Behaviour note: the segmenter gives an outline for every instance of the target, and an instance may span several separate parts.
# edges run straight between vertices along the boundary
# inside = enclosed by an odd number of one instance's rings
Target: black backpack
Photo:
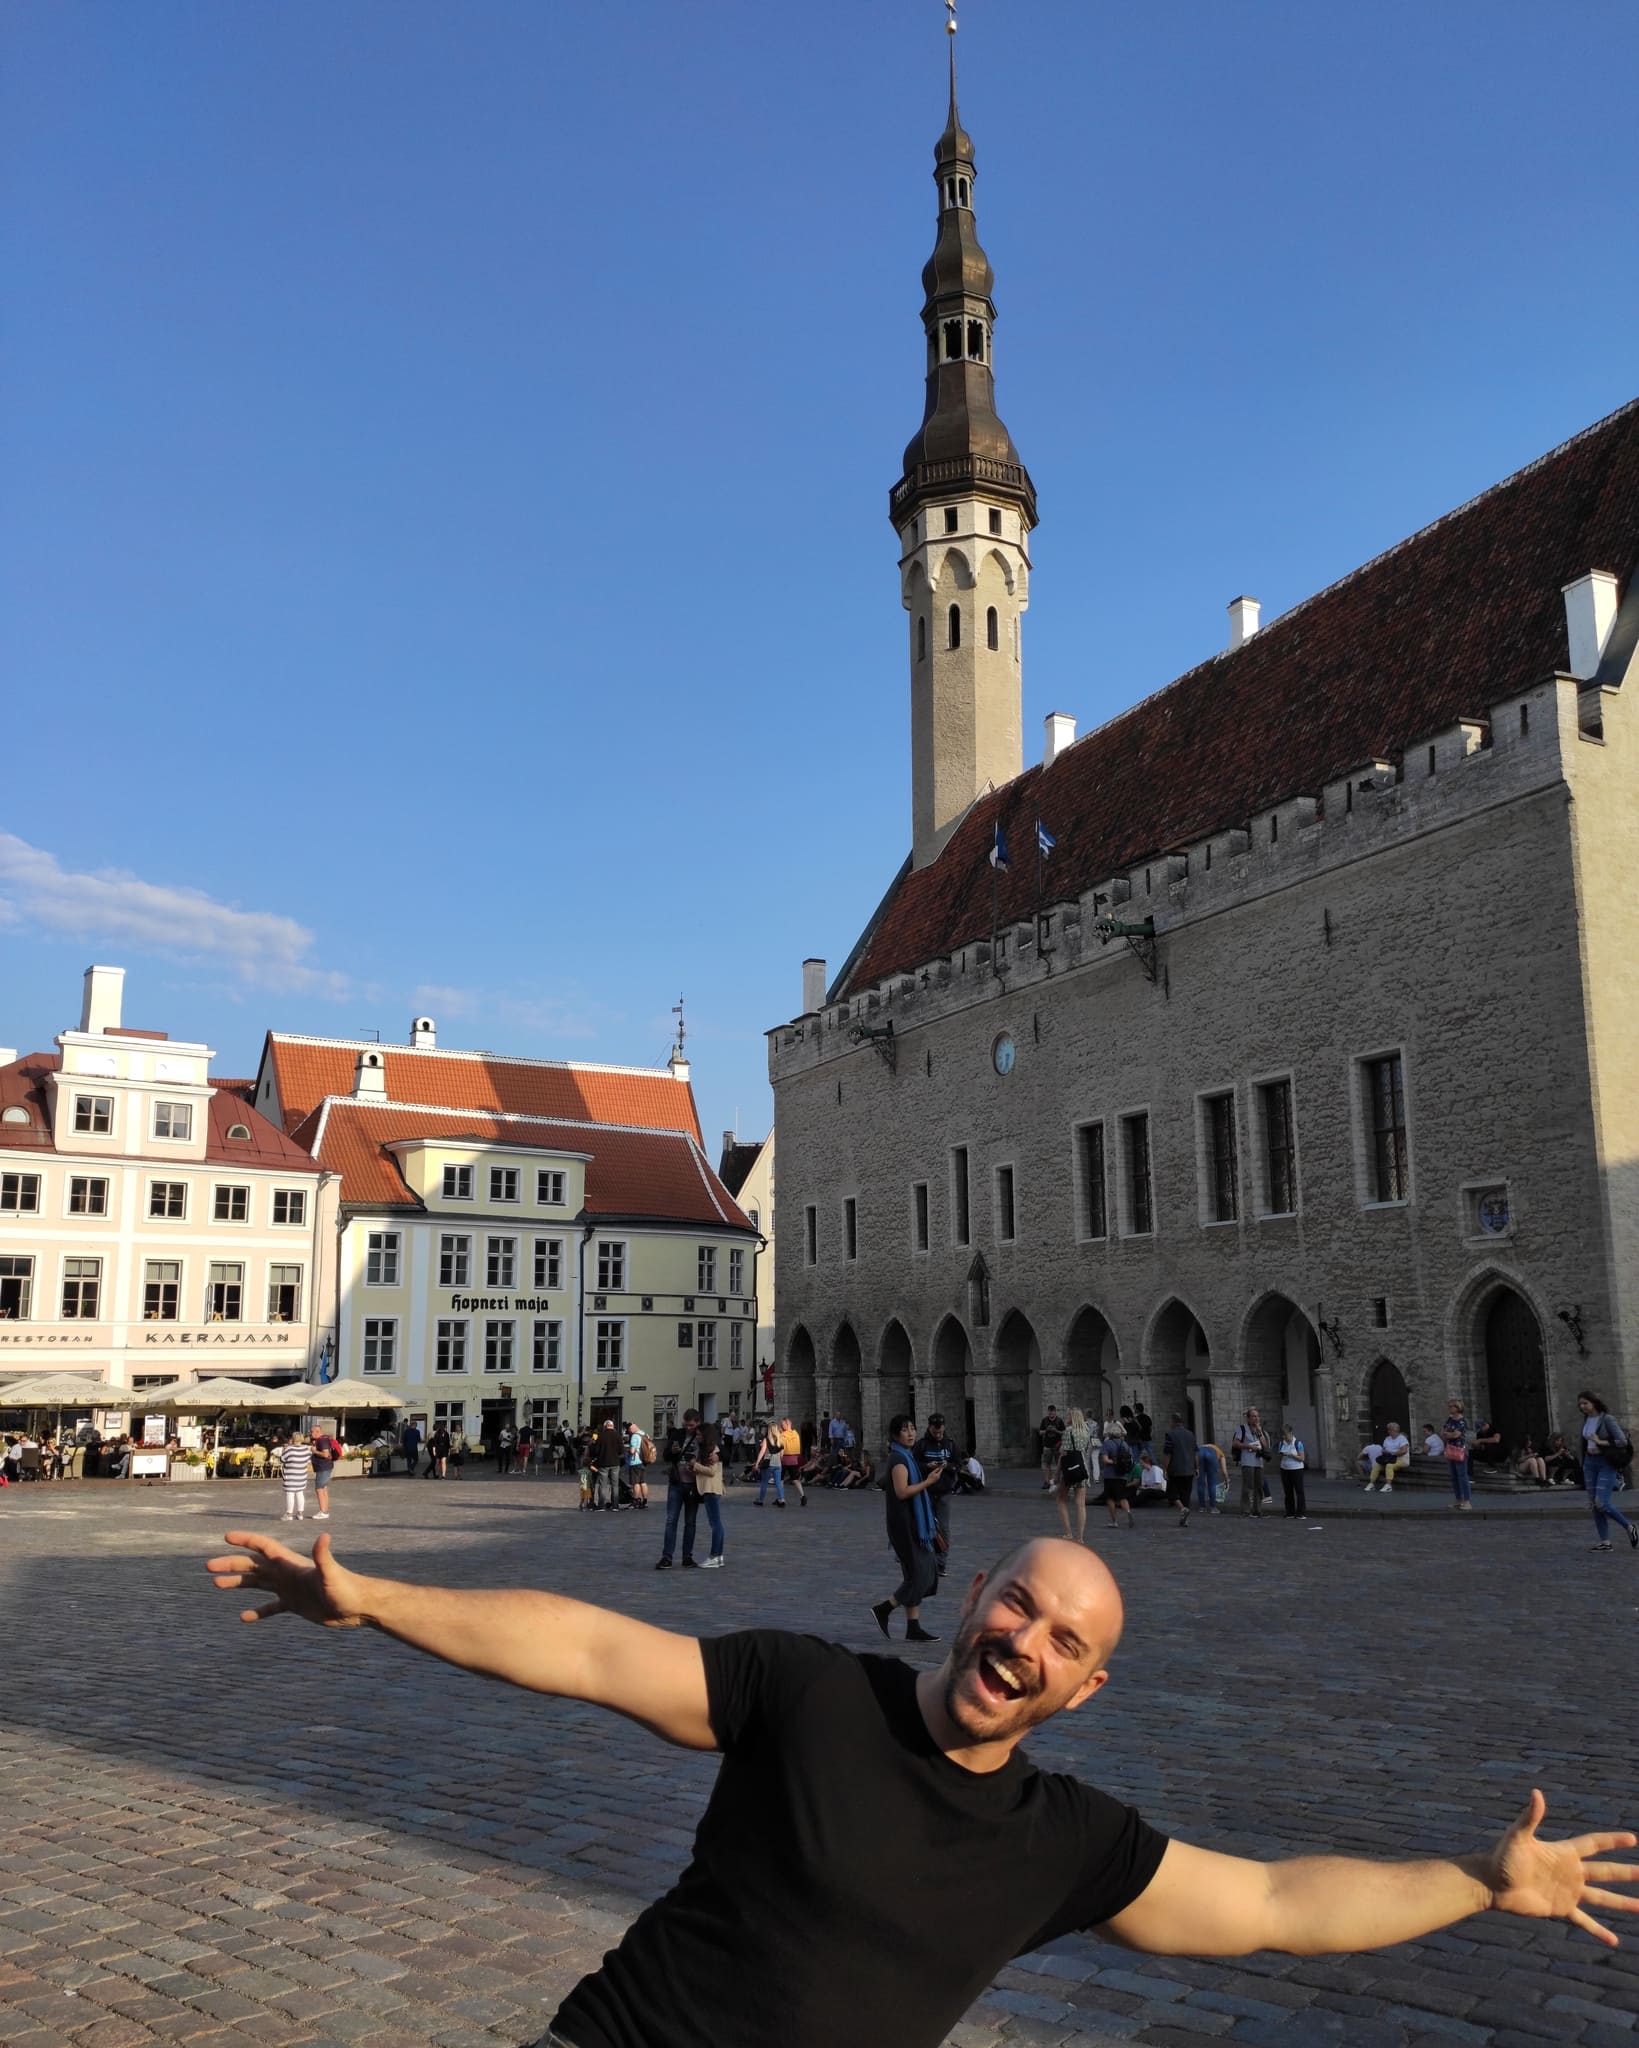
[[[1631,1437],[1624,1430],[1624,1441],[1618,1442],[1608,1435],[1601,1438],[1596,1430],[1595,1446],[1599,1455],[1616,1470],[1627,1470],[1633,1462],[1634,1449]],[[1607,1414],[1601,1414],[1600,1421],[1615,1427],[1621,1427]]]
[[[1134,1460],[1131,1448],[1127,1444],[1121,1443],[1114,1452],[1112,1468],[1117,1477],[1124,1478],[1130,1475],[1134,1467]]]

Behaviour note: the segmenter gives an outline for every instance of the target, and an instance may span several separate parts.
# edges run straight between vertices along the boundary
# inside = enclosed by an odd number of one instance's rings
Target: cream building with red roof
[[[404,1398],[408,1415],[490,1437],[503,1419],[538,1429],[615,1417],[654,1430],[692,1404],[709,1418],[749,1406],[757,1315],[758,1233],[705,1158],[687,1063],[678,1055],[660,1071],[439,1048],[432,1019],[417,1018],[404,1045],[269,1033],[254,1090],[256,1105],[341,1182],[336,1269],[340,1367]]]
[[[307,1374],[329,1337],[334,1285],[324,1260],[335,1241],[335,1183],[300,1145],[254,1108],[249,1083],[212,1076],[210,1047],[122,1025],[123,969],[100,966],[87,970],[80,1025],[57,1036],[54,1052],[0,1053],[0,1381],[14,1382],[39,1371],[74,1371],[132,1388],[134,1411],[144,1389],[195,1376],[224,1376],[275,1384]]]

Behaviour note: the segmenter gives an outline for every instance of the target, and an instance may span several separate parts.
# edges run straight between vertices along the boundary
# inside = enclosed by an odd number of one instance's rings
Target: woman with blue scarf
[[[923,1478],[912,1450],[917,1436],[913,1420],[898,1414],[889,1421],[886,1513],[888,1540],[901,1566],[902,1582],[891,1597],[873,1605],[871,1612],[884,1637],[888,1636],[890,1616],[896,1607],[905,1610],[907,1641],[934,1642],[938,1637],[923,1629],[919,1620],[920,1604],[937,1589],[936,1518],[927,1490],[938,1484],[944,1467],[937,1467],[929,1477]]]

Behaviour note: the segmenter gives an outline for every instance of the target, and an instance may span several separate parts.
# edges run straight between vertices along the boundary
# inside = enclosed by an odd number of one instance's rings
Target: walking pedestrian
[[[1108,1512],[1108,1528],[1113,1529],[1119,1526],[1119,1513],[1124,1507],[1129,1528],[1135,1527],[1132,1496],[1136,1488],[1134,1452],[1118,1416],[1105,1419],[1099,1450],[1099,1460],[1102,1485],[1102,1501]]]
[[[293,1438],[275,1451],[284,1493],[284,1511],[281,1519],[286,1521],[301,1520],[305,1518],[305,1492],[312,1466],[312,1453],[309,1444]]]
[[[511,1468],[514,1448],[516,1441],[516,1433],[510,1421],[501,1421],[494,1438],[497,1476],[505,1476]]]
[[[626,1448],[612,1418],[606,1418],[599,1430],[592,1454],[595,1477],[594,1506],[613,1513],[619,1505],[620,1476],[626,1461]]]
[[[1085,1541],[1087,1487],[1095,1460],[1093,1450],[1094,1435],[1082,1409],[1071,1406],[1060,1443],[1055,1497],[1063,1536],[1078,1543]]]
[[[342,1454],[342,1447],[333,1435],[313,1424],[310,1433],[311,1473],[316,1499],[315,1520],[329,1520],[329,1484],[335,1464]]]
[[[423,1433],[418,1423],[413,1418],[405,1422],[400,1438],[400,1449],[406,1461],[406,1471],[409,1476],[414,1476],[418,1470]]]
[[[888,1487],[886,1493],[887,1537],[901,1568],[901,1582],[887,1599],[872,1605],[871,1613],[884,1638],[894,1609],[903,1609],[906,1619],[905,1640],[921,1642],[938,1640],[921,1626],[921,1603],[935,1594],[938,1583],[936,1556],[937,1526],[929,1494],[941,1475],[921,1477],[914,1454],[915,1424],[902,1414],[891,1417],[888,1428]]]
[[[695,1485],[695,1466],[699,1452],[701,1419],[698,1409],[685,1410],[681,1424],[669,1429],[664,1454],[668,1470],[668,1490],[662,1553],[655,1569],[673,1569],[679,1521],[682,1521],[682,1562],[685,1567],[694,1567],[693,1551],[700,1497]]]
[[[1305,1448],[1291,1423],[1285,1423],[1276,1449],[1283,1490],[1284,1502],[1283,1517],[1293,1519],[1306,1519],[1305,1469],[1306,1459]]]
[[[1055,1403],[1050,1402],[1038,1426],[1039,1454],[1043,1491],[1050,1491],[1056,1486],[1059,1454],[1065,1423]]]
[[[453,1439],[448,1425],[442,1421],[436,1421],[428,1439],[429,1462],[424,1476],[430,1479],[445,1480],[448,1473],[448,1462],[453,1446]]]
[[[1469,1424],[1465,1415],[1463,1400],[1454,1398],[1448,1402],[1448,1414],[1441,1431],[1444,1455],[1454,1494],[1453,1509],[1472,1512],[1472,1487],[1470,1463]]]
[[[1248,1408],[1236,1429],[1231,1446],[1241,1470],[1240,1514],[1261,1518],[1264,1495],[1263,1466],[1270,1449],[1268,1433],[1263,1427],[1256,1408]]]
[[[783,1473],[783,1459],[784,1439],[781,1424],[771,1417],[766,1425],[755,1468],[761,1471],[755,1505],[760,1508],[764,1505],[765,1495],[771,1481],[775,1490],[776,1505],[783,1508],[785,1504]]]
[[[938,1575],[943,1577],[947,1568],[951,1537],[951,1505],[957,1489],[956,1471],[957,1449],[948,1436],[943,1413],[929,1415],[926,1432],[914,1447],[920,1476],[936,1478],[937,1482],[930,1490],[937,1531],[936,1564]]]
[[[1039,1769],[1019,1747],[1032,1728],[1096,1698],[1123,1621],[1115,1580],[1087,1550],[1045,1537],[1008,1554],[970,1584],[950,1655],[930,1670],[785,1631],[760,1629],[693,1639],[544,1591],[416,1587],[346,1571],[321,1534],[311,1563],[263,1534],[234,1531],[207,1567],[218,1590],[263,1599],[239,1611],[247,1622],[287,1614],[329,1629],[366,1626],[473,1673],[627,1715],[676,1747],[723,1754],[685,1873],[562,2002],[544,2041],[642,2048],[762,2048],[772,2034],[767,1996],[714,1996],[710,1987],[743,1986],[747,1958],[778,1958],[779,2033],[787,2048],[835,2048],[842,1983],[855,2038],[936,2048],[1009,1960],[1082,1927],[1106,1927],[1123,1949],[1163,1955],[1332,1954],[1391,1948],[1488,1910],[1568,1923],[1613,1946],[1595,1914],[1639,1911],[1639,1901],[1608,1889],[1639,1883],[1639,1867],[1609,1859],[1635,1842],[1628,1832],[1546,1840],[1539,1792],[1495,1843],[1463,1857],[1388,1861],[1316,1855],[1266,1862],[1167,1840],[1130,1807],[1067,1774]],[[824,1796],[838,1757],[848,1759],[844,1796]]]
[[[800,1506],[806,1508],[808,1501],[802,1471],[803,1463],[802,1438],[792,1418],[788,1416],[783,1420],[781,1461],[784,1484],[795,1487]]]
[[[1201,1453],[1194,1434],[1182,1413],[1173,1411],[1163,1443],[1163,1464],[1167,1481],[1167,1497],[1178,1509],[1178,1528],[1188,1526],[1192,1489],[1196,1486]]]
[[[700,1569],[721,1569],[724,1564],[724,1528],[721,1509],[724,1479],[719,1432],[716,1424],[702,1423],[699,1434],[699,1447],[694,1470],[694,1485],[700,1504],[704,1508],[711,1537],[708,1559],[700,1561]],[[687,1554],[690,1544],[685,1536],[685,1562],[689,1561]]]
[[[1585,1389],[1576,1399],[1583,1418],[1584,1482],[1598,1535],[1593,1550],[1610,1552],[1609,1523],[1613,1521],[1625,1531],[1630,1547],[1639,1551],[1639,1528],[1614,1506],[1612,1496],[1619,1482],[1632,1465],[1633,1449],[1629,1436],[1600,1397]]]

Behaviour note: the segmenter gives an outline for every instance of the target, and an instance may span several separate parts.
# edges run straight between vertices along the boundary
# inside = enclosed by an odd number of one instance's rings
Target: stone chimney
[[[1569,674],[1578,681],[1589,681],[1596,675],[1618,611],[1618,579],[1608,571],[1592,571],[1563,587],[1569,643]]]
[[[1228,647],[1229,651],[1236,651],[1255,635],[1259,629],[1261,610],[1260,602],[1244,595],[1232,601],[1229,606],[1230,629]]]
[[[104,1033],[121,1025],[124,968],[95,964],[85,971],[83,986],[82,1013],[79,1030],[86,1033]]]
[[[358,1056],[355,1075],[354,1100],[385,1102],[387,1096],[384,1053],[378,1048],[363,1049]]]
[[[674,1046],[668,1060],[668,1069],[673,1079],[681,1083],[688,1084],[691,1078],[691,1065],[681,1047]]]
[[[417,1017],[412,1022],[410,1043],[413,1049],[433,1050],[436,1046],[436,1034],[434,1020],[429,1017]]]
[[[1075,742],[1076,734],[1076,720],[1067,714],[1055,712],[1047,715],[1045,722],[1045,739],[1043,759],[1043,766],[1048,767]]]
[[[824,959],[811,957],[804,960],[802,967],[802,1014],[816,1014],[823,1008],[826,998],[827,976],[827,964]]]

